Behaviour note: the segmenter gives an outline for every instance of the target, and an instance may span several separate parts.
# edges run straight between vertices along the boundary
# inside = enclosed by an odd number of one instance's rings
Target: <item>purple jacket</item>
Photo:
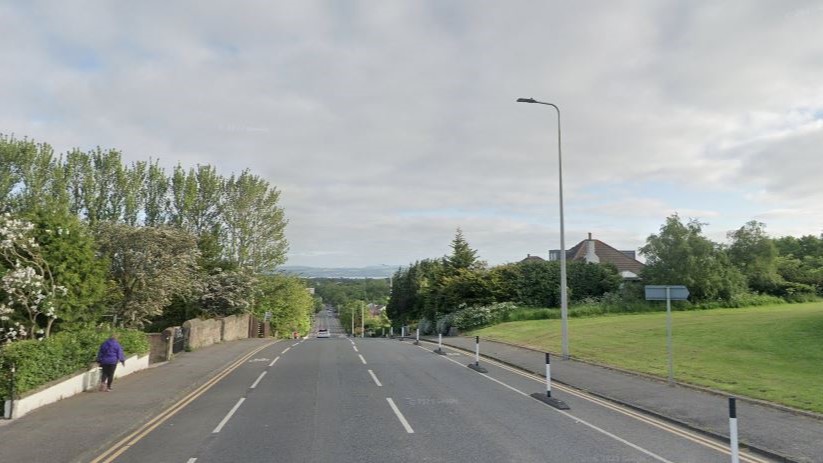
[[[125,361],[124,351],[116,339],[109,338],[100,346],[97,357],[97,362],[103,365],[111,365]]]

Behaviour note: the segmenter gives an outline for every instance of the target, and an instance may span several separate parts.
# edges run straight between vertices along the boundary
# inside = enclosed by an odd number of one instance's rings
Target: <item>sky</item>
[[[278,187],[288,220],[289,264],[330,267],[403,264],[446,254],[458,226],[481,258],[493,266],[560,248],[557,119],[553,107],[515,102],[520,96],[555,103],[562,113],[562,149],[566,246],[571,247],[589,234],[619,249],[637,249],[672,214],[702,220],[707,237],[719,242],[750,220],[764,221],[771,236],[821,234],[823,226],[823,7],[819,2],[683,1],[522,1],[514,0],[236,1],[48,2],[0,1],[0,132],[52,144],[58,152],[99,147],[120,149],[127,161],[158,159],[163,166],[212,164],[225,175],[248,168]]]

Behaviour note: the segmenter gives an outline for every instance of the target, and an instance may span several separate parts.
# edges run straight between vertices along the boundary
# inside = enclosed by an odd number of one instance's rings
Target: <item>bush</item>
[[[16,390],[18,395],[29,391],[49,382],[88,368],[89,364],[95,361],[99,346],[109,335],[108,331],[102,332],[88,330],[84,331],[62,332],[41,341],[27,340],[8,344],[0,349],[0,367],[4,371],[0,376],[0,400],[5,400],[9,394],[10,378],[9,367],[13,364],[17,365],[16,376]],[[118,339],[126,354],[146,354],[149,350],[149,344],[145,333],[133,330],[117,330]]]
[[[554,308],[517,308],[505,314],[502,322],[535,320],[552,319],[560,319],[560,309]]]
[[[453,326],[454,313],[450,313],[443,316],[437,319],[436,323],[435,330],[437,334],[448,334],[449,329]]]
[[[435,327],[431,321],[424,317],[418,323],[417,327],[419,328],[422,335],[427,335],[432,334]]]
[[[454,326],[462,330],[466,330],[497,323],[504,321],[509,313],[517,309],[515,304],[508,302],[503,302],[484,306],[464,308],[454,313],[453,322]]]

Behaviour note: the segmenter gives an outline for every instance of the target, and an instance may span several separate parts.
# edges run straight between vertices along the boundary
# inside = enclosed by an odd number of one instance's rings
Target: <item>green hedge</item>
[[[10,364],[16,364],[16,391],[18,396],[49,382],[71,374],[85,370],[95,360],[99,346],[108,338],[110,332],[84,331],[60,332],[43,341],[29,340],[15,342],[0,348],[0,400],[8,399],[10,389]],[[149,343],[145,333],[133,330],[117,330],[117,337],[127,356],[133,354],[146,354],[149,350]]]

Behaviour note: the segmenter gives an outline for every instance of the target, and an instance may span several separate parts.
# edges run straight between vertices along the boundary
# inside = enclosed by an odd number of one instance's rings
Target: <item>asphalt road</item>
[[[343,335],[337,320],[322,313],[316,318],[316,326],[331,329],[331,339],[309,339],[274,345],[262,350],[168,420],[121,449],[114,461],[194,463],[223,462],[380,462],[391,461],[450,462],[584,462],[595,463],[642,462],[729,462],[726,445],[587,396],[581,393],[556,392],[572,409],[562,413],[528,396],[532,392],[544,392],[546,387],[530,376],[484,362],[490,373],[483,375],[465,367],[473,359],[457,352],[444,356],[433,354],[431,347],[385,339],[349,339]],[[767,460],[744,455],[745,462]]]

